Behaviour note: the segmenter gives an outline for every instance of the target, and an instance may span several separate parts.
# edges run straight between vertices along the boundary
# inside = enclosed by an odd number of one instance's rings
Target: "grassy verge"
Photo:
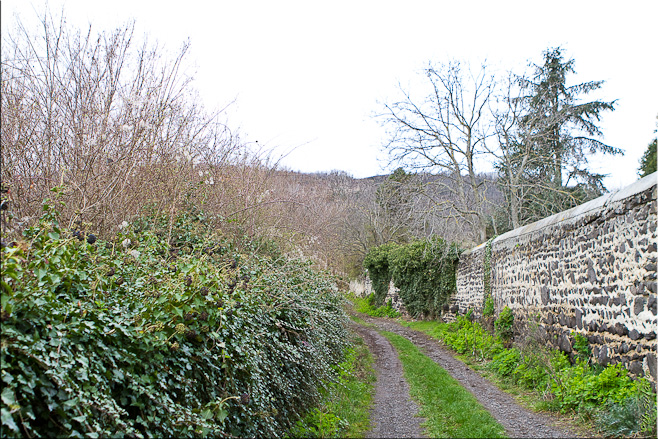
[[[350,319],[354,321],[356,323],[362,326],[367,327],[375,327],[375,325],[367,322],[358,316],[356,315],[349,315]]]
[[[441,340],[458,354],[461,359],[504,390],[517,396],[521,403],[535,410],[548,410],[567,415],[579,425],[597,429],[607,436],[642,436],[655,437],[656,427],[656,396],[646,379],[632,380],[622,364],[603,366],[588,363],[589,347],[585,338],[576,334],[574,348],[578,354],[573,365],[563,353],[530,339],[518,346],[504,348],[499,338],[489,334],[476,322],[471,322],[464,318],[460,318],[454,323],[427,322],[403,322],[402,324]]]
[[[405,338],[389,332],[381,332],[385,337],[389,339],[398,352],[401,361],[403,365],[405,377],[409,383],[411,396],[420,404],[420,415],[428,420],[423,425],[427,430],[427,434],[431,437],[485,437],[489,438],[504,437],[504,429],[479,403],[476,399],[442,368],[429,358],[421,353],[416,346]]]
[[[320,406],[310,411],[289,433],[290,437],[301,437],[332,438],[339,437],[362,438],[370,427],[369,412],[373,397],[374,385],[376,378],[373,366],[374,360],[366,345],[360,337],[355,337],[354,345],[347,352],[345,360],[336,367],[339,372],[337,381],[329,383],[323,393],[323,398]]]

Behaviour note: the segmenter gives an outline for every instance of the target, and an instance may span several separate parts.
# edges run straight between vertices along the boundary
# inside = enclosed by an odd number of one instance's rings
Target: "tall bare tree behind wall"
[[[416,96],[400,87],[402,99],[384,105],[384,112],[378,116],[383,126],[387,129],[388,141],[385,147],[389,154],[390,163],[424,173],[442,174],[445,178],[437,179],[436,183],[452,195],[440,206],[444,211],[447,207],[455,219],[469,223],[475,231],[472,239],[477,242],[485,242],[488,218],[487,180],[480,177],[478,157],[487,153],[486,142],[491,134],[491,119],[488,113],[488,103],[492,97],[495,81],[483,65],[476,73],[470,67],[458,62],[431,65],[423,71],[428,89],[424,96]]]

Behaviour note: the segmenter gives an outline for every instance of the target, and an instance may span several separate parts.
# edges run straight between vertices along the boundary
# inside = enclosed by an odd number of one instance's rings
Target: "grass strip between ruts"
[[[479,403],[474,396],[465,389],[442,368],[424,354],[411,342],[405,338],[394,333],[382,331],[382,335],[390,341],[397,351],[404,370],[404,375],[410,387],[410,393],[412,397],[419,405],[419,415],[427,419],[422,425],[426,430],[427,435],[431,437],[458,437],[481,438],[495,438],[506,437],[504,429]]]

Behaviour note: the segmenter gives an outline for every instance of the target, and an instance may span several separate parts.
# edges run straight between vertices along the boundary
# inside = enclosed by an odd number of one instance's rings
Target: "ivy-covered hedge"
[[[386,295],[389,283],[392,279],[408,312],[412,315],[430,317],[440,314],[442,306],[447,303],[451,295],[456,292],[456,268],[460,251],[456,244],[447,244],[441,237],[433,237],[428,239],[415,241],[405,245],[399,245],[389,244],[371,249],[363,262],[373,283],[375,294],[376,303],[382,304]]]
[[[366,269],[371,280],[374,292],[374,305],[379,306],[383,306],[385,298],[388,292],[391,275],[389,268],[389,261],[390,253],[399,246],[394,243],[388,243],[383,245],[371,248],[364,259],[363,265]]]
[[[37,226],[26,230],[23,241],[9,244],[2,249],[2,436],[175,437],[207,436],[280,437],[318,400],[320,382],[333,379],[332,365],[339,362],[348,340],[341,300],[332,277],[317,273],[305,262],[260,253],[247,246],[238,251],[232,241],[206,228],[203,215],[182,215],[171,229],[165,220],[157,218],[137,221],[121,230],[113,241],[94,240],[91,235],[63,230],[58,225],[54,207],[45,204],[45,215]],[[166,244],[170,230],[173,245]]]

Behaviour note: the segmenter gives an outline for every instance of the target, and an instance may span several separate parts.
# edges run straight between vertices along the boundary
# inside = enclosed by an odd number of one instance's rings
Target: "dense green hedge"
[[[45,205],[45,215],[37,226],[25,231],[25,240],[2,248],[2,436],[176,437],[203,436],[282,436],[318,399],[320,382],[333,379],[332,365],[340,361],[348,340],[341,300],[332,277],[316,273],[307,263],[274,255],[265,256],[246,246],[238,251],[231,241],[205,228],[203,215],[182,215],[172,229],[172,246],[167,244],[168,225],[164,219],[141,220],[121,230],[113,241],[97,240],[59,228],[53,206]]]
[[[364,259],[363,265],[366,269],[372,282],[374,293],[374,305],[378,306],[382,306],[388,291],[389,285],[391,278],[391,274],[389,270],[389,258],[390,254],[398,245],[394,243],[388,243],[383,245],[371,248]]]
[[[447,244],[442,238],[434,237],[429,239],[414,241],[405,245],[399,245],[389,244],[371,249],[364,261],[364,265],[372,281],[377,304],[383,304],[390,280],[392,279],[408,312],[414,316],[432,317],[440,314],[442,306],[448,302],[449,298],[456,290],[456,270],[459,254],[459,250],[456,244]]]

